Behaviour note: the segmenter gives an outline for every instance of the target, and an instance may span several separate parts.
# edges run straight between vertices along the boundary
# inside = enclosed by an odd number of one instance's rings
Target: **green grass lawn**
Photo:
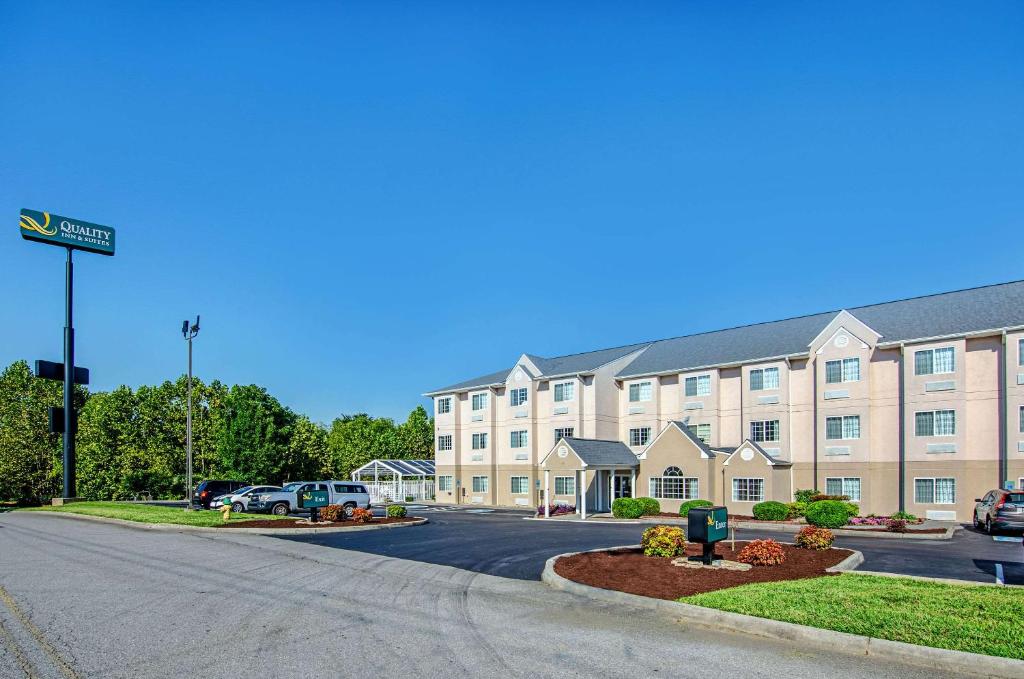
[[[38,511],[70,513],[127,520],[143,523],[173,524],[204,527],[223,525],[221,513],[215,510],[199,510],[188,512],[178,508],[118,502],[78,502],[57,507],[49,506],[21,509],[17,511]],[[267,515],[237,514],[233,513],[229,523],[239,523],[254,519],[280,518]]]
[[[1024,659],[1024,589],[992,586],[966,586],[866,575],[845,574],[837,576],[779,582],[750,584],[682,598],[679,602],[866,636],[933,647],[1020,659]]]

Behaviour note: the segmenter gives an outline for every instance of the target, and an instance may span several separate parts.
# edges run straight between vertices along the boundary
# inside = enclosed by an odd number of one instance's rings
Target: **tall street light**
[[[193,486],[192,477],[193,461],[192,438],[192,341],[200,331],[198,314],[195,322],[191,327],[188,319],[183,322],[182,330],[183,338],[188,342],[188,366],[187,407],[187,463],[186,480],[187,502],[186,511],[191,511],[193,503]]]

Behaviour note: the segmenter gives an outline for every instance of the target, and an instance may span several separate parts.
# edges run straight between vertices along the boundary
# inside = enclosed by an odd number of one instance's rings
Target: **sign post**
[[[110,227],[40,211],[21,209],[19,225],[22,237],[28,240],[66,248],[66,278],[65,285],[66,299],[64,337],[64,364],[67,368],[63,372],[64,393],[63,424],[63,499],[70,499],[76,497],[75,452],[75,415],[73,409],[73,396],[75,377],[79,370],[75,365],[75,350],[73,316],[73,250],[80,250],[110,256],[115,254],[115,230]]]
[[[690,541],[702,544],[702,555],[688,557],[693,561],[700,561],[707,565],[713,565],[715,544],[720,541],[726,539],[728,532],[728,515],[727,508],[723,506],[715,507],[696,507],[689,510],[687,517],[687,536]]]
[[[313,524],[319,521],[319,507],[326,507],[329,503],[329,495],[327,490],[309,490],[298,493],[298,502],[299,508],[306,509],[310,509],[311,515],[310,519]]]

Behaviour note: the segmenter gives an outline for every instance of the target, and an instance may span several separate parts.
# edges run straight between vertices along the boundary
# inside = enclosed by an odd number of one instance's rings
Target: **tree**
[[[423,406],[417,406],[410,413],[405,423],[398,427],[398,435],[399,449],[397,457],[401,459],[434,459],[434,419],[428,416]]]
[[[295,414],[283,406],[263,388],[255,385],[237,386],[231,388],[223,404],[224,412],[217,449],[216,474],[261,484],[281,481],[286,471],[291,432],[296,420]]]
[[[297,418],[291,432],[288,448],[288,455],[284,465],[282,480],[294,480],[335,478],[328,442],[328,433],[321,424],[312,422],[308,417],[302,415]]]
[[[388,418],[374,418],[364,413],[352,416],[343,416],[334,420],[328,438],[334,475],[341,478],[347,478],[353,470],[376,458],[393,458],[398,448],[398,437],[393,421]]]

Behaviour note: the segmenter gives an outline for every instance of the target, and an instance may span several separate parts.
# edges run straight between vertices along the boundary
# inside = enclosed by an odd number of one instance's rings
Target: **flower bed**
[[[850,526],[875,526],[886,527],[892,518],[888,516],[871,516],[867,517],[854,517],[849,520]],[[918,518],[914,521],[906,520],[907,525],[919,524],[923,523],[923,519]]]
[[[570,580],[591,586],[668,600],[750,583],[779,581],[828,576],[826,569],[836,565],[852,553],[848,550],[838,549],[815,550],[798,548],[792,545],[780,544],[786,559],[783,564],[771,566],[756,566],[746,571],[700,568],[693,569],[672,565],[672,559],[646,556],[638,549],[586,552],[559,559],[553,568],[557,574]],[[735,562],[746,542],[737,541],[735,553],[727,542],[719,542],[716,546],[716,555]],[[691,543],[686,546],[686,554],[694,556],[701,554],[701,545]]]

